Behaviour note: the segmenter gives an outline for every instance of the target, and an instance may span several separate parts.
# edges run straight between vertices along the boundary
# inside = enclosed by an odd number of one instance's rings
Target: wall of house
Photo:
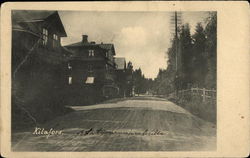
[[[72,95],[71,98],[72,103],[77,104],[90,104],[95,103],[104,99],[104,90],[103,92],[104,85],[110,85],[114,84],[115,80],[115,73],[114,66],[109,62],[105,52],[103,49],[101,49],[95,45],[91,46],[77,47],[68,47],[68,49],[74,52],[74,56],[69,62],[71,69],[72,84],[70,86],[70,90]],[[94,84],[86,84],[87,77],[94,77]],[[89,56],[89,50],[94,50],[94,56]],[[113,91],[112,87],[109,91]],[[91,71],[90,68],[90,64],[91,66]]]
[[[81,85],[85,84],[87,77],[95,77],[95,83],[102,83],[103,80],[104,82],[105,72],[106,72],[105,68],[105,64],[104,60],[100,61],[86,61],[76,60],[72,60],[70,61],[70,65],[72,68],[72,84],[77,84]],[[90,64],[92,66],[91,71],[89,68]]]
[[[77,84],[83,84],[85,80],[86,82],[87,77],[91,76],[95,77],[95,83],[100,84],[105,84],[106,80],[110,79],[114,81],[115,80],[114,69],[113,65],[109,65],[111,64],[107,62],[109,60],[105,58],[104,50],[89,46],[91,47],[84,48],[86,47],[84,47],[68,48],[71,50],[75,53],[75,57],[70,61],[70,65],[72,68],[72,84],[76,83]],[[94,50],[94,56],[89,56],[89,50]],[[90,71],[90,66],[91,68],[92,71]]]
[[[56,51],[49,51],[41,47],[41,43],[37,43],[39,38],[29,33],[17,31],[13,31],[12,36],[12,108],[15,113],[20,110],[20,106],[25,108],[35,117],[38,122],[42,122],[51,117],[56,115],[61,112],[61,110],[66,103],[65,96],[68,94],[65,94],[67,86],[67,73],[66,61],[60,59],[64,58],[59,50],[55,52]],[[12,118],[16,120],[21,118]],[[61,54],[61,58],[57,57]],[[17,113],[15,116],[19,116]],[[48,58],[52,58],[51,60]]]

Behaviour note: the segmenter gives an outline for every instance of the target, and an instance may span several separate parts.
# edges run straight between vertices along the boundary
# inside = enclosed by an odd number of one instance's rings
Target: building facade
[[[46,106],[52,106],[63,105],[63,91],[67,82],[67,73],[68,75],[67,64],[68,60],[71,54],[67,49],[61,46],[61,38],[67,36],[59,15],[57,11],[26,11],[12,10],[12,51],[11,49],[12,61],[12,106],[19,105],[24,107],[29,106],[30,111],[37,110],[44,110]]]
[[[72,44],[65,46],[68,49],[74,53],[70,60],[68,64],[69,69],[71,73],[69,77],[69,84],[71,88],[72,94],[74,99],[71,99],[80,103],[94,103],[106,98],[116,97],[118,93],[119,89],[116,84],[116,76],[115,72],[116,68],[116,65],[114,61],[115,50],[113,44],[97,44],[94,42],[88,42],[88,35],[82,35],[82,41]]]
[[[133,96],[133,84],[132,73],[133,69],[132,64],[131,62],[126,63],[126,59],[123,57],[116,57],[115,60],[115,62],[117,66],[116,70],[116,74],[117,78],[116,77],[117,84],[119,88],[119,97],[129,97]]]
[[[129,96],[127,89],[128,77],[129,77],[124,57],[123,68],[115,61],[116,52],[113,44],[89,42],[87,35],[82,35],[82,41],[62,47],[60,38],[67,37],[63,24],[57,11],[25,11],[14,10],[12,13],[12,101],[14,104],[35,105],[37,106],[54,105],[58,104],[63,105],[82,105],[95,103],[105,99],[121,96]]]
[[[126,71],[126,61],[124,57],[116,57],[115,60],[115,62],[117,66],[116,70],[117,82],[119,89],[119,97],[126,97],[127,80]]]

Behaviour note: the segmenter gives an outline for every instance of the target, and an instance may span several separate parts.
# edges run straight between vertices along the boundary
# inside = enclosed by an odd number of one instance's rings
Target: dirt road
[[[50,135],[47,139],[47,135],[37,134],[34,129],[24,132],[14,133],[12,141],[13,145],[12,147],[14,151],[186,151],[199,150],[204,151],[216,149],[216,128],[214,124],[207,122],[196,117],[191,114],[184,109],[167,100],[154,97],[137,97],[120,101],[116,101],[90,106],[83,106],[71,107],[77,111],[58,118],[39,127],[37,127],[49,131],[52,127],[53,130],[62,131],[62,134],[58,134]]]

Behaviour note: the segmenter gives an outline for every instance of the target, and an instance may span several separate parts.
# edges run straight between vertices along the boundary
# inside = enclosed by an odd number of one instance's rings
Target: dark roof
[[[82,42],[78,42],[76,43],[71,44],[64,46],[67,47],[74,47],[89,46],[97,46],[103,49],[107,50],[111,50],[113,53],[114,56],[115,54],[114,45],[112,44],[100,43],[102,44],[88,43],[90,42],[86,43]]]
[[[46,11],[38,10],[40,11],[36,10],[13,10],[12,13],[12,18],[13,20],[18,22],[23,21],[39,20],[43,20],[50,16],[51,15],[57,12],[55,11]]]
[[[116,57],[115,60],[116,66],[117,64],[117,69],[120,70],[124,70],[126,67],[126,62],[124,57]]]
[[[27,29],[23,27],[23,23],[24,24],[31,30],[35,33],[38,33],[37,23],[42,22],[49,18],[52,15],[58,16],[57,21],[58,24],[62,26],[57,28],[59,30],[60,30],[62,37],[66,37],[67,36],[62,23],[59,15],[57,11],[51,11],[45,10],[47,11],[41,10],[12,10],[12,28],[15,29],[20,29],[25,30]]]
[[[45,18],[46,20],[46,18],[56,12],[54,11],[38,11],[22,10],[12,10],[12,26],[13,28],[17,28],[21,29],[22,27],[20,26],[20,22],[33,22],[44,21]]]
[[[99,44],[100,47],[104,49],[108,50],[112,49],[113,45],[114,44]]]
[[[114,55],[115,55],[115,51],[114,46],[113,44],[108,44],[103,43],[99,44],[100,47],[107,50],[111,50],[113,54]]]
[[[97,46],[97,44],[88,43],[78,42],[76,43],[71,44],[64,46],[67,47],[73,47],[86,46]]]
[[[63,47],[61,47],[64,54],[72,56],[70,55],[73,55],[73,52],[65,47],[61,46]]]

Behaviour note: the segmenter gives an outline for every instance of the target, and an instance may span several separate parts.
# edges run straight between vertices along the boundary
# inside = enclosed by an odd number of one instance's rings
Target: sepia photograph
[[[76,151],[80,152],[97,151],[215,151],[217,147],[217,76],[217,11],[211,11],[86,11],[64,10],[11,10],[11,150],[15,152],[46,152],[50,151],[65,152]]]
[[[8,2],[1,5],[0,87],[0,157],[31,158],[52,158],[56,157],[93,158],[112,158],[116,157],[123,158],[131,157],[135,158],[192,157],[248,157],[250,150],[250,128],[249,124],[250,116],[249,101],[250,91],[249,87],[250,37],[249,4],[244,2],[228,1],[168,1],[151,1],[145,2],[133,1],[119,2],[112,1],[108,2]]]

